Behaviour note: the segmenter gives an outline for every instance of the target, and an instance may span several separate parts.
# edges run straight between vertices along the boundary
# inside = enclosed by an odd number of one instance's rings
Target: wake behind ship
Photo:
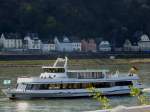
[[[62,98],[69,97],[88,97],[91,93],[86,89],[91,85],[101,92],[104,95],[110,95],[129,94],[130,90],[129,85],[133,85],[131,86],[142,89],[142,87],[141,83],[138,83],[139,78],[137,74],[131,72],[123,74],[124,73],[120,74],[119,72],[114,73],[116,74],[111,74],[109,70],[99,70],[101,69],[94,70],[90,69],[84,70],[68,70],[67,65],[68,59],[66,56],[63,60],[63,58],[57,58],[57,59],[53,66],[42,66],[43,72],[39,77],[19,77],[17,80],[17,86],[14,88],[3,89],[2,91],[5,93],[8,98],[12,99],[33,98],[47,98],[64,97]]]

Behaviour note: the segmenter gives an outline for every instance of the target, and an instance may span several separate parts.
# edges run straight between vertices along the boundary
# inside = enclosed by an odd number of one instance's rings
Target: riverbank
[[[116,52],[51,52],[48,54],[42,54],[38,53],[32,54],[14,53],[0,53],[0,60],[29,60],[43,60],[54,59],[58,57],[64,57],[66,56],[72,59],[95,59],[99,58],[104,59],[108,59],[114,57],[112,58],[121,59],[119,58],[124,59],[135,59],[135,58],[139,59],[146,58],[150,58],[150,52],[132,52],[122,51],[118,51]]]
[[[88,65],[93,66],[108,65],[115,65],[128,64],[135,65],[141,63],[150,63],[150,58],[146,58],[144,59],[69,59],[69,66],[86,66]],[[51,65],[53,64],[55,60],[19,60],[13,61],[15,60],[10,60],[8,61],[0,61],[0,67],[36,67],[44,65]]]
[[[113,109],[109,110],[103,110],[89,111],[90,112],[150,112],[150,105],[146,105],[144,106],[137,106],[129,107],[119,106]]]

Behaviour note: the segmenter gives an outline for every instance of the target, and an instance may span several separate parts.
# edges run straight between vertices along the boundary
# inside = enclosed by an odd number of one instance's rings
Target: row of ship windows
[[[63,68],[44,68],[44,70],[43,68],[44,72],[55,73],[64,73],[65,71],[65,69]]]
[[[95,79],[100,78],[104,78],[105,76],[105,74],[101,72],[83,72],[81,73],[68,73],[68,76],[72,78],[85,79],[93,79],[94,78]]]
[[[92,83],[77,83],[61,84],[28,84],[26,88],[26,90],[42,90],[57,89],[85,89],[91,87],[91,86],[97,88],[107,88],[115,86],[126,86],[133,85],[132,82],[133,81],[124,81],[120,82],[108,82]]]

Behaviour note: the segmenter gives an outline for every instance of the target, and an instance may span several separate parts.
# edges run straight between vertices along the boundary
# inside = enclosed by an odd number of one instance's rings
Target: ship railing
[[[121,73],[119,74],[107,74],[106,73],[105,78],[109,79],[110,78],[118,78],[131,77],[137,77],[137,74],[131,74],[133,75],[126,73]]]
[[[39,79],[39,77],[20,77],[17,79],[17,83],[21,83],[26,82],[34,81]]]

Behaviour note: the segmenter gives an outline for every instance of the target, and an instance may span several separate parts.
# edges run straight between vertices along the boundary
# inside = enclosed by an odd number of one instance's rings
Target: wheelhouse
[[[43,72],[52,73],[64,73],[65,71],[65,69],[61,67],[43,67],[42,70],[43,68]]]

